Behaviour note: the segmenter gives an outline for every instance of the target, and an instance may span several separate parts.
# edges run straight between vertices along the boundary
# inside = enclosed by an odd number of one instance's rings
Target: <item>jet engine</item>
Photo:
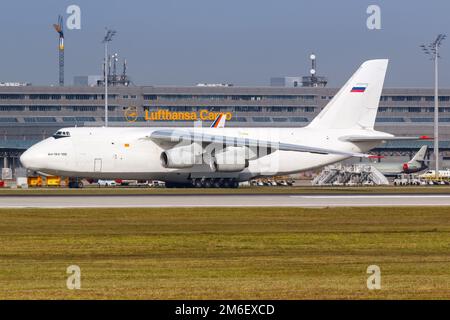
[[[244,170],[248,165],[248,160],[246,156],[246,152],[245,147],[229,147],[219,152],[216,152],[211,158],[211,170],[218,172],[238,172]]]
[[[194,143],[189,145],[176,147],[162,152],[160,156],[161,163],[164,168],[179,168],[177,169],[185,168],[189,168],[196,164],[198,158],[202,152],[202,148],[198,143]]]

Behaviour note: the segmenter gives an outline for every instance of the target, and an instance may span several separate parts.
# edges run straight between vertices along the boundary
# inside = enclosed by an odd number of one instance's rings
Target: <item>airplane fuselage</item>
[[[392,176],[396,176],[403,173],[407,174],[420,172],[421,171],[425,170],[427,167],[419,163],[415,164],[416,163],[385,163],[381,162],[379,163],[372,163],[371,165],[373,166],[383,174],[383,175],[391,177]]]
[[[189,168],[175,169],[164,167],[161,162],[161,153],[173,146],[156,143],[149,138],[152,132],[161,128],[86,127],[62,129],[58,131],[67,134],[61,136],[48,138],[30,148],[21,158],[24,165],[29,169],[49,174],[70,177],[102,179],[150,179],[183,183],[195,178],[214,178],[219,177],[232,178],[238,181],[245,181],[258,176],[268,176],[295,173],[319,167],[343,160],[347,156],[330,154],[317,154],[306,152],[280,151],[276,150],[268,154],[248,162],[248,166],[244,170],[237,172],[215,172],[206,160]],[[355,144],[341,140],[338,137],[360,133],[359,130],[336,129],[320,130],[309,128],[197,128],[198,132],[219,134],[225,136],[288,142],[294,144],[336,149],[351,152],[365,152],[376,146],[377,142]]]

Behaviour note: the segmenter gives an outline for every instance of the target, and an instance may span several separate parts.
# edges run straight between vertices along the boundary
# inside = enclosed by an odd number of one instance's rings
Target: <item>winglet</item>
[[[423,135],[419,137],[419,140],[433,140],[433,138],[429,136],[425,135]]]

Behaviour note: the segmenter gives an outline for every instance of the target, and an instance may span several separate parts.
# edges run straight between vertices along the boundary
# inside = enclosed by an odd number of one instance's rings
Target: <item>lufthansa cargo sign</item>
[[[232,113],[228,112],[224,113],[211,111],[206,109],[195,112],[185,112],[171,111],[164,109],[159,109],[155,111],[151,111],[145,110],[144,117],[144,121],[194,121],[198,120],[207,121],[212,121],[216,119],[219,114],[225,115],[227,121],[232,118]],[[135,122],[138,118],[138,112],[136,107],[131,106],[126,109],[124,113],[125,118],[129,122]]]
[[[221,112],[215,112],[207,110],[201,110],[197,112],[191,111],[193,112],[186,112],[172,111],[161,109],[149,112],[148,110],[145,110],[145,121],[162,121],[193,120],[191,121],[200,120],[208,120],[213,121]],[[232,116],[230,111],[225,114],[227,120],[230,120]]]
[[[197,112],[174,112],[167,110],[163,109],[158,109],[157,111],[153,111],[149,112],[147,109],[145,112],[145,121],[170,121],[174,120],[175,121],[180,120],[184,121],[189,120],[195,121],[196,120],[208,120],[213,121],[221,112],[214,112],[207,110],[201,110]],[[226,120],[230,120],[232,118],[232,114],[229,112],[223,114],[226,116]]]

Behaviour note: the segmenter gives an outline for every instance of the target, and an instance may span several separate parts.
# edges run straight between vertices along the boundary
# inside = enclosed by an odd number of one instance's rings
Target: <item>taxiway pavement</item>
[[[249,207],[350,207],[409,206],[450,206],[450,195],[435,194],[373,195],[291,195],[287,194],[261,195],[214,195],[191,194],[187,195],[122,195],[118,196],[110,195],[92,195],[88,196],[76,195],[44,196],[35,196],[31,195],[21,196],[0,196],[0,208],[101,208],[112,207],[116,208],[125,207]]]

